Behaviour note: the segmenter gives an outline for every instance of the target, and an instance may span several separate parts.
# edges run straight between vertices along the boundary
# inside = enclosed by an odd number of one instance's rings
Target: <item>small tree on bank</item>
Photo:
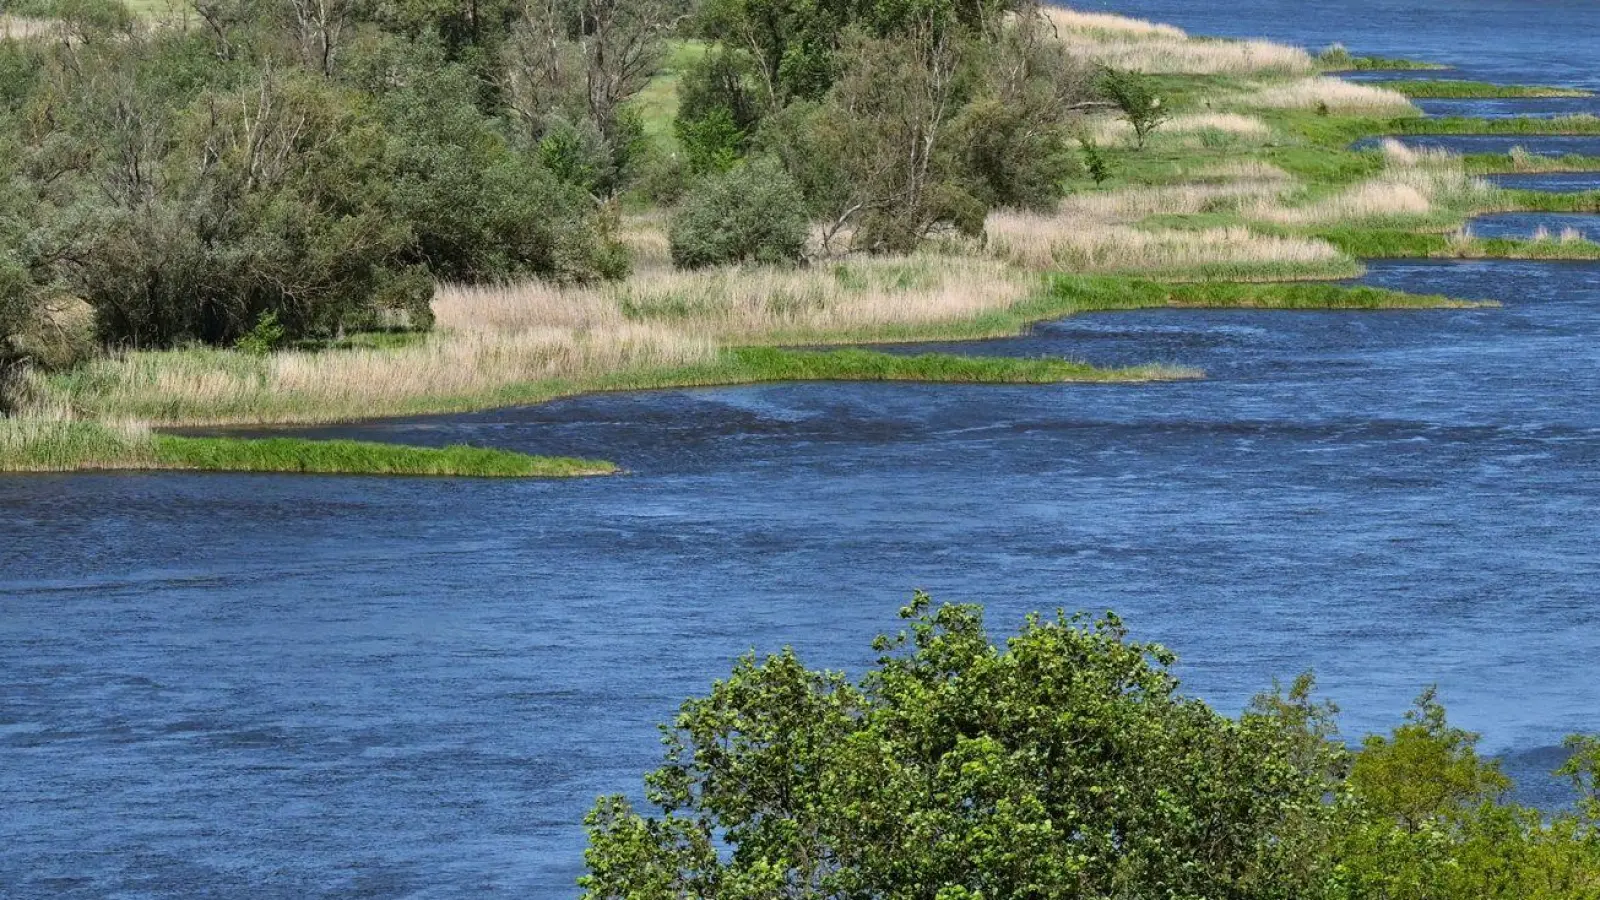
[[[1118,70],[1107,67],[1102,70],[1099,82],[1099,89],[1116,107],[1135,132],[1137,148],[1141,149],[1145,146],[1148,136],[1168,119],[1168,114],[1154,83],[1149,77],[1135,72]]]

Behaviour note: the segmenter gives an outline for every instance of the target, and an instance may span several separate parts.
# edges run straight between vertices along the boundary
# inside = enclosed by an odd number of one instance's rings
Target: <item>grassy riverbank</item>
[[[999,211],[988,216],[985,241],[951,239],[908,256],[819,258],[802,268],[745,267],[681,273],[670,266],[663,214],[648,210],[623,217],[620,234],[632,253],[634,275],[621,282],[579,286],[531,282],[472,288],[442,285],[434,301],[436,330],[409,337],[254,354],[221,349],[121,353],[27,381],[32,414],[12,421],[0,446],[0,469],[153,468],[531,476],[602,474],[610,464],[374,445],[250,442],[151,435],[150,427],[320,423],[531,404],[587,392],[808,380],[915,381],[958,383],[1150,382],[1201,376],[1190,368],[1157,366],[1102,369],[1074,360],[891,354],[858,349],[804,350],[816,346],[988,338],[1016,334],[1035,322],[1085,312],[1160,307],[1278,309],[1427,309],[1482,304],[1326,283],[1361,275],[1365,257],[1598,259],[1600,246],[1560,236],[1526,240],[1476,239],[1463,226],[1474,213],[1511,210],[1582,211],[1597,198],[1498,190],[1475,176],[1492,172],[1578,171],[1600,167],[1600,159],[1538,157],[1523,152],[1465,158],[1388,143],[1378,150],[1349,150],[1359,138],[1395,133],[1584,134],[1600,132],[1594,119],[1424,119],[1406,96],[1507,96],[1469,82],[1352,83],[1323,75],[1332,58],[1263,42],[1197,40],[1174,28],[1104,15],[1054,11],[1056,33],[1081,60],[1151,72],[1163,95],[1165,119],[1143,142],[1115,115],[1095,113],[1081,123],[1104,163],[1097,180],[1084,170],[1059,208],[1046,212]],[[678,69],[703,49],[684,44],[645,93],[647,135],[669,144]]]
[[[515,452],[457,445],[438,449],[342,440],[319,441],[290,438],[250,439],[187,437],[157,434],[140,425],[68,420],[0,420],[0,471],[52,472],[142,470],[209,471],[280,473],[355,473],[385,475],[479,477],[569,477],[613,474],[617,469],[611,463],[579,459],[532,456]]]

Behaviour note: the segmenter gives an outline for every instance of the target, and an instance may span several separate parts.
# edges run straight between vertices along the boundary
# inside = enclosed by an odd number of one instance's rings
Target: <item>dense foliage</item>
[[[793,263],[803,254],[809,228],[803,201],[793,180],[781,168],[767,161],[756,161],[729,172],[709,176],[681,205],[673,217],[668,235],[673,262],[683,269],[735,263]]]
[[[778,157],[800,187],[823,238],[824,250],[906,251],[937,232],[981,235],[984,216],[993,207],[1049,208],[1061,195],[1063,180],[1079,166],[1069,144],[1072,115],[1094,88],[1092,75],[1068,57],[1035,4],[1022,0],[1008,2],[798,3],[787,0],[712,0],[695,21],[710,50],[684,77],[676,129],[694,171],[723,170],[748,154],[769,153]]]
[[[426,327],[435,280],[483,281],[528,276],[580,281],[623,274],[628,262],[608,236],[602,201],[625,186],[639,140],[622,104],[643,86],[669,26],[670,9],[600,0],[552,2],[534,10],[510,5],[200,0],[191,19],[155,26],[135,22],[119,4],[82,1],[52,8],[63,24],[56,39],[0,42],[0,144],[6,191],[0,195],[0,326],[15,360],[18,333],[36,325],[48,297],[78,298],[92,306],[100,339],[109,344],[160,348],[191,341],[229,345],[269,316],[293,339],[388,323]]]
[[[602,798],[591,815],[586,895],[592,898],[1111,898],[1390,898],[1585,898],[1600,895],[1600,807],[1593,782],[1600,763],[1596,742],[1578,739],[1567,771],[1585,794],[1578,810],[1549,819],[1505,801],[1506,778],[1475,750],[1475,736],[1451,727],[1430,692],[1392,737],[1373,737],[1356,753],[1338,741],[1331,706],[1312,702],[1309,677],[1259,698],[1234,719],[1180,693],[1165,648],[1132,642],[1118,619],[1033,618],[1002,649],[991,644],[977,608],[931,605],[921,596],[907,611],[910,630],[878,641],[879,664],[860,680],[805,668],[789,650],[762,660],[748,655],[705,697],[688,701],[666,736],[666,764],[646,778],[657,815],[641,816],[621,797]]]

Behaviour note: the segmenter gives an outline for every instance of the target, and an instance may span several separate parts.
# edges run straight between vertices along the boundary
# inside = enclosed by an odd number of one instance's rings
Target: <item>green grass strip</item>
[[[1461,300],[1441,295],[1423,295],[1372,287],[1309,282],[1281,284],[1195,283],[1170,283],[1089,276],[1062,275],[1051,278],[1049,294],[1060,303],[1069,304],[1078,312],[1159,308],[1297,310],[1356,310],[1473,308],[1499,305],[1491,302]]]
[[[294,438],[245,439],[184,437],[157,434],[154,438],[158,467],[202,471],[267,472],[512,478],[589,476],[615,473],[616,467],[608,462],[560,457],[541,457],[503,450],[462,445],[434,448],[345,440],[310,440]]]
[[[1462,238],[1438,233],[1419,233],[1398,229],[1335,228],[1316,230],[1313,235],[1326,240],[1345,252],[1365,258],[1448,258],[1471,259],[1513,259],[1559,261],[1590,261],[1600,259],[1600,244],[1585,240],[1532,240],[1501,238]]]
[[[1547,86],[1497,84],[1485,82],[1458,80],[1397,80],[1372,82],[1376,86],[1382,87],[1416,99],[1508,99],[1531,98],[1573,98],[1594,96],[1592,92],[1583,89]]]
[[[486,477],[565,477],[612,474],[617,467],[605,461],[533,456],[516,452],[458,445],[440,449],[347,440],[320,441],[295,438],[243,439],[220,437],[189,437],[155,434],[143,428],[91,421],[20,418],[0,418],[0,472],[65,472],[69,471],[168,470]]]
[[[1394,131],[1403,134],[1457,135],[1600,135],[1600,116],[1579,114],[1549,118],[1525,117],[1490,119],[1469,117],[1405,118],[1393,120]]]
[[[1478,175],[1497,174],[1534,174],[1587,172],[1600,171],[1600,156],[1586,156],[1578,154],[1567,154],[1559,157],[1522,153],[1518,154],[1467,154],[1462,157],[1465,169],[1470,174]]]

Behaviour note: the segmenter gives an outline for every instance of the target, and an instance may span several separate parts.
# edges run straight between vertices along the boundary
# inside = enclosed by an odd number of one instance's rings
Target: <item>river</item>
[[[1482,732],[1537,802],[1561,802],[1547,772],[1565,733],[1599,726],[1600,680],[1593,677],[1600,624],[1600,264],[1374,261],[1365,283],[1503,301],[1502,308],[1419,312],[1154,311],[1084,315],[1008,340],[940,347],[976,353],[1069,355],[1101,364],[1171,362],[1205,368],[1206,381],[1142,386],[785,385],[591,396],[530,408],[309,430],[305,433],[439,445],[458,442],[614,459],[623,477],[550,482],[159,474],[0,477],[0,893],[8,897],[565,897],[582,868],[582,815],[599,792],[639,793],[639,775],[660,760],[655,727],[746,650],[794,645],[807,662],[859,671],[913,589],[983,605],[1002,633],[1033,608],[1117,609],[1138,636],[1172,645],[1187,689],[1232,712],[1274,679],[1313,668],[1351,736],[1391,726],[1423,685],[1437,682],[1455,721]],[[1249,34],[1462,63],[1464,77],[1597,86],[1600,17],[1589,3],[1360,0],[1332,15],[1282,14],[1282,3],[1154,0],[1108,6],[1208,33]],[[1526,216],[1483,223],[1521,233],[1543,220]]]

